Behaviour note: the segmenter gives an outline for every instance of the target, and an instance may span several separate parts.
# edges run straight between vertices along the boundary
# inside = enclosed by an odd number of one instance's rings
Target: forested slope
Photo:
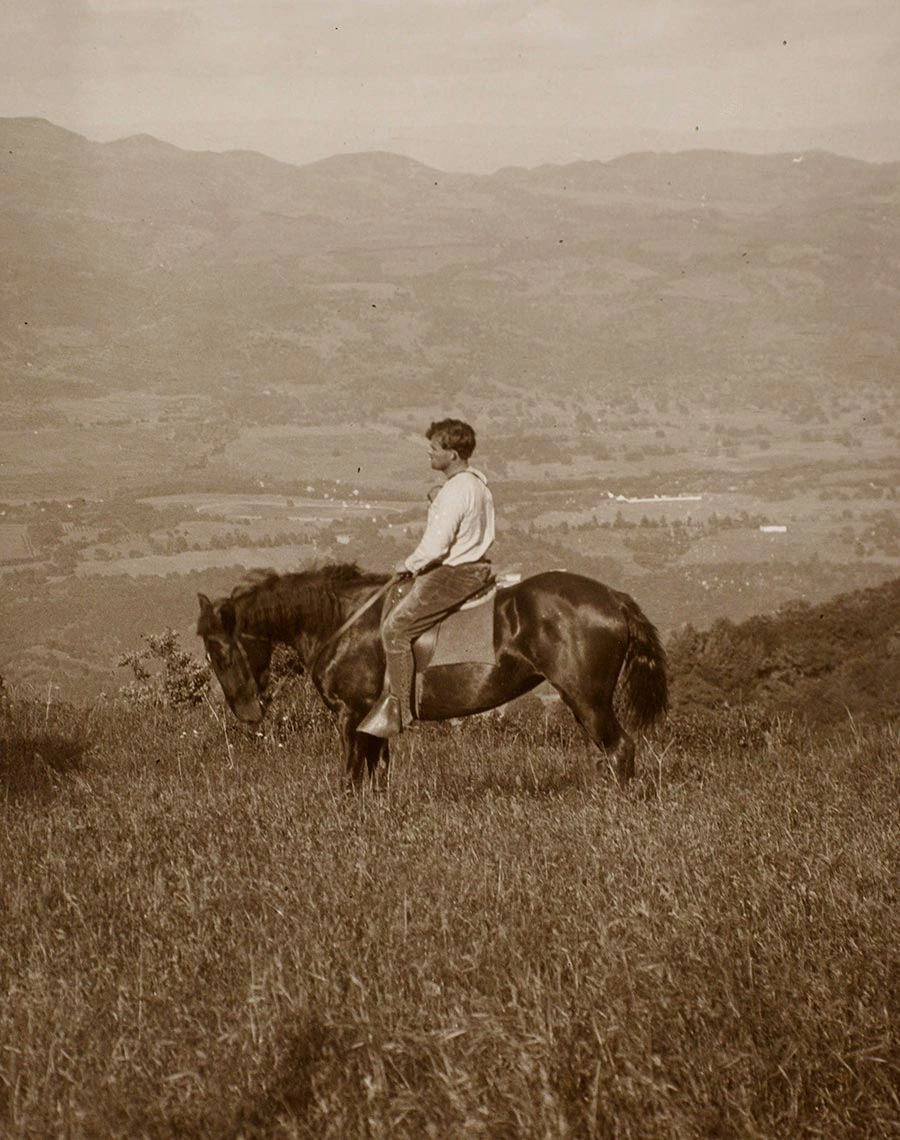
[[[900,578],[879,586],[839,596],[822,605],[795,603],[771,615],[758,616],[737,624],[723,618],[703,633],[688,625],[671,638],[668,648],[676,703],[686,706],[746,703],[764,705],[778,711],[796,711],[814,723],[831,724],[850,716],[871,719],[895,718],[900,710]]]

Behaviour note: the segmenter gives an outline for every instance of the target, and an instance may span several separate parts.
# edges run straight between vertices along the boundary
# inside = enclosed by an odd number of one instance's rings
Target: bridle
[[[244,640],[255,641],[263,641],[272,644],[272,639],[262,635],[258,635],[246,632],[240,632],[235,635],[234,640],[240,652],[242,659],[248,670],[252,674],[249,658],[245,645],[243,643]]]
[[[259,698],[263,695],[259,691],[259,686],[254,673],[244,641],[260,641],[272,644],[272,638],[247,632],[240,632],[234,634],[229,640],[237,649],[248,677],[252,679]],[[210,652],[206,651],[206,660],[209,665],[214,665]],[[272,696],[278,691],[284,679],[282,679],[273,691]],[[216,637],[215,640],[221,643],[222,639]]]

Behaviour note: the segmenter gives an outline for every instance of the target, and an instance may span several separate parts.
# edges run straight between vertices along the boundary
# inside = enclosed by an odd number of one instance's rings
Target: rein
[[[371,595],[332,633],[323,641],[315,652],[308,667],[308,672],[311,674],[316,666],[323,651],[344,633],[366,612],[393,587],[396,582],[406,575],[393,574],[384,585],[380,587]]]
[[[241,632],[236,634],[233,640],[241,654],[241,657],[249,675],[253,676],[247,651],[243,643],[244,640],[266,641],[271,643],[271,639],[261,635],[254,634],[247,632]]]

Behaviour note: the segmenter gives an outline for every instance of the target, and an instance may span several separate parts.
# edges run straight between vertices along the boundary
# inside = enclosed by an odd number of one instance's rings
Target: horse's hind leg
[[[611,759],[614,764],[619,785],[624,788],[633,777],[635,773],[635,745],[633,740],[627,732],[619,726],[620,734],[619,742],[614,748],[611,755]]]
[[[594,701],[587,697],[573,697],[570,693],[560,690],[561,696],[589,737],[606,756],[609,767],[614,770],[620,786],[624,788],[635,773],[635,746],[633,740],[618,721],[610,701],[604,697]]]

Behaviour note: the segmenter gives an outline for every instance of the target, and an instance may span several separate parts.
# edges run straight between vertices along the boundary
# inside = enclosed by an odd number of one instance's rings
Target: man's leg
[[[412,721],[412,688],[414,669],[412,641],[440,620],[487,583],[491,575],[490,564],[478,563],[455,567],[438,567],[416,578],[410,591],[389,613],[382,628],[382,638],[385,649],[390,696],[377,704],[361,724],[359,730],[377,735],[393,735]]]
[[[390,692],[397,701],[401,727],[406,728],[413,721],[412,696],[414,673],[414,657],[410,641],[405,643],[401,648],[385,648],[387,679]],[[399,643],[394,641],[391,646],[395,646]]]

